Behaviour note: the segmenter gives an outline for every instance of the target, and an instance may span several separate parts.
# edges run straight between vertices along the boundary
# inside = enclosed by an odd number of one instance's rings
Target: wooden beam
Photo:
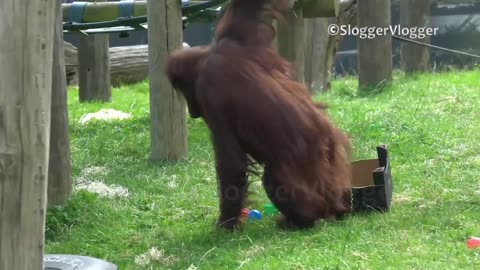
[[[43,270],[44,236],[47,193],[48,162],[49,156],[53,48],[55,11],[56,1],[34,1],[0,0],[0,31],[3,35],[0,42],[0,102],[0,269],[31,270]]]
[[[52,91],[51,114],[50,151],[49,161],[48,188],[48,204],[53,205],[57,205],[64,204],[70,196],[72,189],[72,185],[70,152],[69,127],[67,101],[67,95],[66,72],[64,54],[65,54],[62,25],[62,10],[60,1],[56,1],[55,18],[54,48],[53,53]]]
[[[177,0],[164,0],[160,1],[148,1],[148,29],[149,43],[148,47],[149,59],[150,111],[151,159],[155,161],[164,160],[175,160],[187,157],[186,103],[183,96],[172,87],[165,73],[165,65],[168,56],[172,51],[182,48],[182,23],[181,2]]]
[[[120,17],[119,6],[119,2],[93,2],[91,3],[87,3],[84,9],[82,19],[82,23],[88,23],[108,21],[115,20]],[[145,16],[147,13],[147,1],[134,1],[133,16]],[[63,16],[63,21],[66,22],[70,21],[69,14],[73,4],[62,4]]]
[[[358,58],[359,88],[361,91],[374,88],[382,87],[390,81],[392,77],[392,47],[391,34],[385,30],[384,33],[373,38],[361,38],[359,34],[357,38],[358,43]],[[366,28],[388,28],[391,24],[391,9],[390,0],[362,0],[357,2],[358,11],[357,20],[357,25],[359,29]]]
[[[80,102],[89,102],[94,101],[111,102],[111,85],[109,59],[109,34],[97,34],[95,35],[83,36],[82,34],[79,38],[78,55],[78,60],[79,98]],[[96,0],[101,2],[106,0]]]
[[[83,10],[80,22],[83,23],[93,23],[117,20],[120,16],[120,1],[116,1],[112,2],[88,3],[83,6]],[[183,16],[188,16],[211,7],[225,3],[229,0],[190,0],[188,6],[182,8]],[[134,17],[145,16],[147,15],[147,1],[134,1],[132,10]],[[63,21],[66,22],[72,21],[69,15],[73,9],[73,4],[62,4],[63,12]]]

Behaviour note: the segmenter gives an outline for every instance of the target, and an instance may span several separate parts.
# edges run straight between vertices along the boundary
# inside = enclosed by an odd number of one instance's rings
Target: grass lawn
[[[149,120],[148,83],[143,83],[113,90],[113,102],[109,104],[78,104],[77,89],[69,89],[69,106],[73,172],[75,179],[87,179],[128,188],[129,197],[106,198],[84,191],[75,192],[67,206],[48,209],[46,253],[80,254],[105,259],[118,265],[121,270],[134,269],[479,269],[480,250],[467,250],[465,241],[471,236],[480,236],[480,70],[423,75],[407,78],[397,73],[393,86],[382,93],[366,97],[356,96],[357,81],[354,77],[334,81],[332,93],[315,97],[330,104],[330,113],[336,123],[349,134],[353,141],[356,159],[376,157],[376,144],[387,144],[390,153],[394,186],[394,200],[389,214],[356,215],[341,221],[319,223],[312,231],[286,232],[276,228],[273,216],[257,222],[249,222],[241,232],[229,233],[215,230],[214,224],[218,211],[218,201],[212,149],[207,128],[202,120],[188,119],[189,139],[189,159],[176,163],[152,164],[149,160]],[[98,111],[102,107],[133,113],[132,119],[113,122],[93,122],[86,125],[77,124],[79,119],[85,113]],[[257,177],[252,186],[255,207],[260,210],[268,202]],[[145,256],[151,249],[153,257]]]

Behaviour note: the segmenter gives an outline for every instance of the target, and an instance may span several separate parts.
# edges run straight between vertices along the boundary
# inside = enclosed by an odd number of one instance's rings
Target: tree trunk
[[[119,85],[139,82],[148,79],[148,70],[149,66],[148,53],[148,45],[137,45],[135,46],[131,46],[115,47],[110,49],[110,57],[111,81],[113,86],[121,86]]]
[[[388,31],[380,35],[378,35],[374,38],[364,38],[358,37],[358,58],[359,80],[359,90],[362,91],[369,89],[382,87],[390,81],[392,77],[392,46],[391,35]],[[373,28],[371,27],[387,29],[391,24],[391,11],[390,0],[362,0],[357,3],[358,8],[357,19],[357,24],[360,29],[366,27]]]
[[[148,51],[148,45],[134,45],[132,46],[122,46],[110,48],[110,74],[112,87],[118,87],[127,84],[131,84],[143,81],[148,79],[149,68]],[[68,43],[66,43],[65,58],[67,74],[67,80],[70,86],[77,83],[77,52],[75,47]],[[189,45],[184,44],[184,47]]]
[[[305,41],[303,12],[300,4],[294,6],[292,10],[288,12],[286,23],[278,22],[278,50],[280,55],[292,63],[293,67],[292,73],[294,79],[301,83],[305,83],[305,51]]]
[[[170,52],[182,48],[182,19],[181,2],[177,0],[164,0],[160,1],[147,1],[149,47],[150,108],[151,159],[155,161],[162,160],[175,160],[186,157],[188,153],[187,148],[186,111],[186,104],[183,96],[172,87],[164,71],[167,58]]]
[[[53,46],[55,11],[56,1],[34,1],[0,0],[0,33],[4,33],[0,41],[0,199],[0,270],[43,270],[44,235],[47,192],[48,161],[49,157]]]
[[[428,47],[411,43],[403,42],[401,45],[401,60],[404,71],[408,74],[419,72],[425,72],[431,70],[430,57],[430,48]],[[430,27],[430,14],[431,0],[402,0],[400,4],[401,6],[401,24],[404,28],[421,27]],[[406,36],[406,38],[429,44],[431,43],[431,36],[425,34],[425,38],[415,38]]]
[[[98,101],[107,102],[111,102],[111,85],[110,78],[109,55],[109,34],[94,34],[96,35],[80,36],[79,41],[78,53],[79,81],[79,98],[80,102]],[[98,0],[95,2],[103,2],[106,0]]]
[[[64,204],[70,195],[72,188],[71,168],[70,159],[70,148],[68,123],[67,93],[65,64],[64,57],[64,46],[63,35],[62,10],[60,1],[55,1],[57,4],[55,12],[56,17],[54,39],[52,82],[51,126],[50,139],[50,149],[48,183],[48,203],[52,205]]]

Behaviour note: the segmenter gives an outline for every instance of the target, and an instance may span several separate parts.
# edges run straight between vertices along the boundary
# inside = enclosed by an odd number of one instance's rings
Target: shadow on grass
[[[97,195],[84,191],[79,191],[67,201],[65,205],[57,206],[49,206],[47,212],[45,230],[45,241],[57,241],[67,234],[68,234],[71,228],[76,225],[81,223],[87,217],[92,214],[92,210],[96,202]]]
[[[338,220],[327,220],[319,221],[314,228],[303,230],[283,230],[277,227],[274,218],[267,218],[259,222],[244,224],[240,230],[234,232],[230,232],[216,228],[213,220],[209,223],[199,223],[198,230],[192,230],[189,234],[179,238],[171,238],[169,240],[173,246],[184,246],[189,248],[191,252],[195,252],[196,247],[199,248],[198,252],[204,251],[206,242],[219,248],[234,249],[239,249],[234,245],[230,245],[229,242],[234,241],[254,235],[256,244],[264,244],[278,237],[286,239],[291,236],[306,236],[321,233],[328,227],[337,229],[342,228],[347,229],[353,226],[360,226],[368,228],[374,232],[381,228],[401,230],[406,229],[415,229],[419,226],[432,225],[447,227],[457,230],[461,227],[461,219],[469,220],[473,223],[477,221],[473,218],[480,210],[480,201],[441,201],[436,203],[426,204],[415,202],[398,205],[394,205],[390,212],[371,212],[353,213]],[[244,239],[246,243],[252,244],[252,240]],[[376,226],[368,226],[373,223]],[[468,219],[471,214],[472,220]],[[168,235],[161,235],[162,238]]]
[[[127,215],[133,220],[128,221],[130,230],[119,231],[118,236],[128,240],[117,247],[113,241],[116,237],[95,234],[95,237],[82,239],[89,245],[103,242],[113,252],[121,254],[125,245],[160,246],[166,253],[182,259],[169,265],[175,269],[187,269],[192,262],[198,267],[212,267],[224,263],[236,264],[240,257],[259,247],[264,251],[257,256],[266,256],[272,252],[277,256],[283,256],[294,250],[299,245],[313,246],[317,248],[336,249],[335,253],[342,254],[342,248],[352,241],[361,241],[366,237],[382,239],[396,237],[397,232],[407,232],[419,236],[426,233],[436,236],[438,231],[449,230],[447,241],[463,244],[468,237],[479,233],[475,230],[480,208],[480,201],[419,201],[394,204],[391,211],[386,213],[355,213],[347,216],[340,220],[320,221],[314,228],[300,231],[286,231],[278,228],[273,217],[266,217],[258,222],[246,222],[239,231],[229,232],[215,227],[215,216],[211,214],[217,211],[216,207],[203,211],[199,210],[189,211],[190,215],[173,221],[167,216],[158,216],[158,211],[143,215],[150,200],[127,202],[142,211],[131,210]],[[60,241],[69,234],[71,227],[83,227],[84,232],[103,215],[122,222],[117,213],[108,213],[103,200],[96,200],[96,196],[85,192],[78,192],[65,206],[50,208],[48,212],[46,237],[48,241]],[[118,265],[128,265],[133,260],[131,256],[127,258],[117,258]],[[105,250],[96,250],[93,256],[103,256]],[[141,238],[148,235],[149,241],[131,240],[135,237]],[[109,224],[117,229],[122,227],[113,226],[115,222]],[[276,248],[270,252],[269,247]]]

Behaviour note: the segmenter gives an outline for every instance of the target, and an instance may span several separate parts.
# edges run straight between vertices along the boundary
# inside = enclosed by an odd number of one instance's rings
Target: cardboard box
[[[377,147],[377,159],[358,160],[351,163],[352,167],[352,188],[350,196],[351,199],[350,204],[353,212],[369,212],[373,211],[382,212],[388,212],[391,206],[392,194],[392,182],[388,152],[386,146],[381,145]]]

